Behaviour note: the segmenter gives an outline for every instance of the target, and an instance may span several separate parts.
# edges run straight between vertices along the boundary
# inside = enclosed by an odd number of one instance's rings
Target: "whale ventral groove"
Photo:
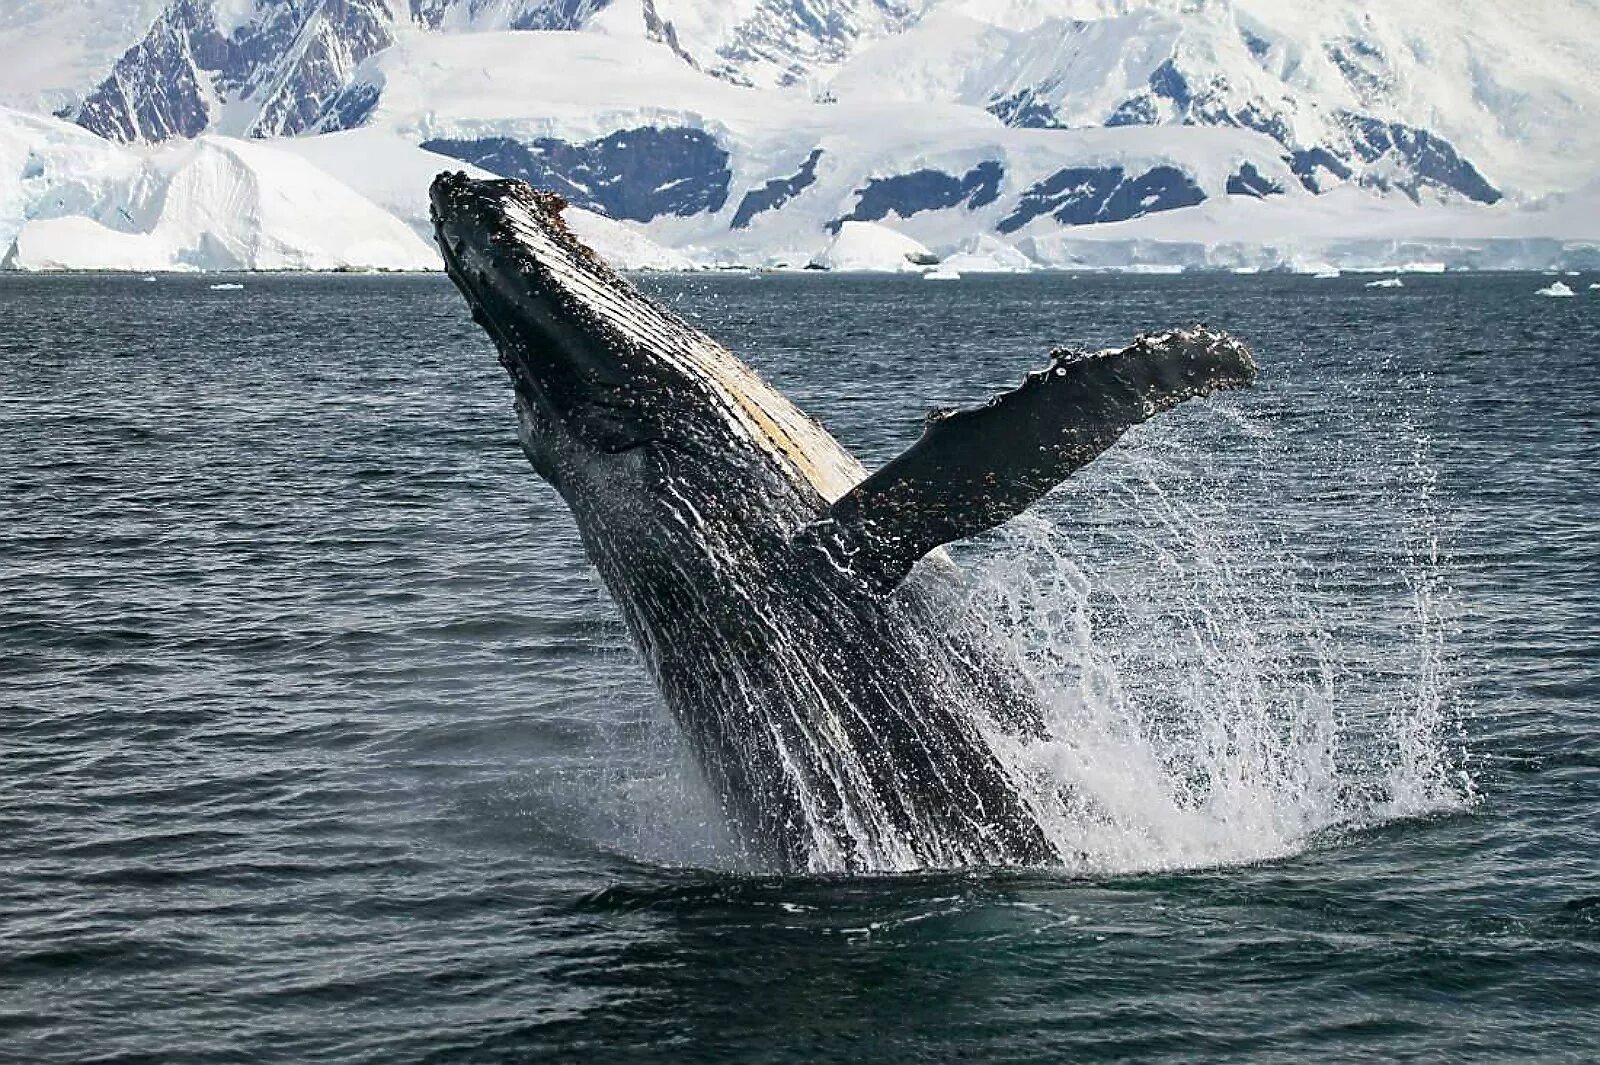
[[[998,751],[1042,735],[1045,715],[1031,680],[977,618],[960,572],[937,548],[1011,519],[1113,444],[1128,428],[1191,398],[1252,383],[1256,366],[1243,344],[1203,326],[1145,335],[1121,351],[1058,351],[1016,388],[973,409],[936,411],[907,451],[871,474],[824,429],[722,345],[640,292],[579,240],[563,219],[564,200],[519,182],[445,173],[429,190],[436,235],[449,275],[492,340],[512,380],[521,446],[535,468],[568,503],[587,553],[621,609],[637,647],[743,845],[761,864],[814,871],[1059,864],[1066,854],[1047,826],[1071,790],[1020,769]]]

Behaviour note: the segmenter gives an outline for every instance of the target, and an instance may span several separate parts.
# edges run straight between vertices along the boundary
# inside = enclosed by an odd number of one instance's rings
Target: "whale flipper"
[[[841,497],[810,536],[840,563],[885,592],[898,584],[920,558],[940,546],[990,529],[1021,513],[1056,485],[1107,449],[1130,427],[1191,398],[1251,384],[1256,369],[1245,346],[1220,331],[1196,328],[1142,336],[1124,350],[1093,353],[1058,350],[1047,368],[1031,373],[1021,386],[973,409],[933,413],[917,443]]]

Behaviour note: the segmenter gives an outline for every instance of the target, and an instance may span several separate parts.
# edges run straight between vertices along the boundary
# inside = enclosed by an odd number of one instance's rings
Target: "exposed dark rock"
[[[1041,215],[1050,214],[1062,224],[1075,225],[1119,221],[1161,211],[1196,205],[1204,201],[1204,193],[1188,174],[1172,166],[1157,166],[1135,177],[1128,177],[1121,166],[1100,168],[1080,167],[1063,169],[1031,187],[1022,195],[1015,210],[995,227],[1000,233],[1013,233]]]
[[[801,82],[814,70],[841,62],[861,44],[863,28],[877,23],[892,33],[912,24],[921,16],[924,4],[917,0],[764,0],[749,6],[713,54],[698,54],[702,70],[735,84],[750,85],[752,71],[763,81],[790,86]]]
[[[365,124],[381,98],[380,89],[369,84],[358,83],[348,87],[336,96],[319,120],[318,129],[323,132],[337,130],[353,129]]]
[[[509,28],[518,31],[570,31],[580,29],[592,14],[609,6],[611,0],[524,0],[521,11],[511,20]],[[478,0],[479,6],[487,7],[494,0]]]
[[[1393,75],[1386,58],[1376,46],[1359,38],[1347,37],[1326,45],[1325,51],[1330,60],[1341,72],[1345,79],[1358,94],[1368,99],[1383,92],[1393,84]]]
[[[211,120],[198,64],[224,65],[229,61],[230,45],[217,31],[208,4],[191,0],[176,0],[151,27],[144,39],[121,57],[110,76],[86,97],[75,118],[80,125],[102,136],[119,141],[160,140],[175,136],[192,137],[204,132]]]
[[[1271,137],[1287,150],[1290,167],[1308,191],[1323,192],[1331,183],[1356,177],[1375,187],[1399,189],[1416,199],[1422,186],[1452,190],[1479,202],[1493,203],[1502,195],[1444,139],[1426,130],[1347,111],[1337,116],[1349,139],[1339,138],[1336,144],[1305,146],[1297,141],[1286,116],[1264,101],[1238,99],[1225,78],[1219,76],[1204,84],[1184,74],[1170,58],[1151,72],[1147,89],[1123,101],[1105,120],[1107,126],[1148,125],[1166,121],[1189,125],[1249,129]],[[1359,91],[1375,94],[1387,86],[1388,68],[1382,52],[1366,42],[1350,39],[1330,46],[1329,54]],[[1382,176],[1361,173],[1382,158],[1397,163]]]
[[[1155,101],[1149,93],[1142,93],[1126,100],[1106,118],[1105,125],[1113,127],[1139,125],[1156,125],[1160,119]]]
[[[986,109],[1007,126],[1019,128],[1063,128],[1053,107],[1039,98],[1045,87],[1031,87],[991,101]]]
[[[844,221],[878,221],[893,213],[904,219],[922,211],[944,209],[962,205],[972,210],[995,202],[1005,170],[999,161],[989,160],[981,163],[959,178],[938,170],[926,169],[890,177],[872,179],[865,188],[858,190],[858,200],[851,213],[830,223],[828,228],[836,233]]]
[[[1227,194],[1249,196],[1260,198],[1273,195],[1280,195],[1285,191],[1282,186],[1261,174],[1252,163],[1244,162],[1238,171],[1227,179],[1225,190]]]
[[[1151,91],[1155,96],[1170,100],[1180,108],[1187,106],[1193,99],[1188,81],[1177,69],[1173,59],[1167,59],[1151,73],[1148,82]]]
[[[385,0],[263,0],[250,19],[237,26],[218,26],[210,0],[171,0],[145,36],[119,59],[111,75],[91,92],[74,116],[79,124],[106,137],[124,141],[153,141],[197,135],[211,129],[219,116],[212,110],[218,102],[231,107],[244,117],[226,132],[263,138],[359,124],[372,109],[371,89],[349,86],[350,75],[363,60],[395,43],[396,13]],[[508,24],[513,29],[574,29],[610,0],[519,0]],[[398,16],[435,29],[452,9],[485,10],[500,0],[413,0]]]
[[[610,0],[517,0],[507,26],[513,30],[574,30],[580,28],[589,16],[609,5]],[[430,29],[438,29],[451,9],[464,10],[468,18],[504,5],[504,0],[409,0],[412,20]]]
[[[1158,166],[1137,177],[1125,181],[1116,188],[1102,211],[1101,221],[1119,221],[1152,213],[1197,205],[1205,201],[1205,194],[1187,173],[1172,166]]]
[[[393,16],[384,0],[285,0],[259,8],[255,18],[223,35],[210,4],[201,0],[172,0],[144,38],[120,58],[111,75],[87,96],[77,115],[78,124],[111,139],[155,141],[205,132],[218,117],[211,112],[212,100],[248,102],[251,116],[239,132],[256,136],[294,134],[311,129],[360,61],[393,43]]]
[[[1352,138],[1354,150],[1363,162],[1370,163],[1391,156],[1402,162],[1411,179],[1371,179],[1371,183],[1384,187],[1393,186],[1417,200],[1421,186],[1431,185],[1456,191],[1475,201],[1492,204],[1503,196],[1471,163],[1462,157],[1449,142],[1425,130],[1398,123],[1388,123],[1366,116],[1346,113],[1341,117]]]
[[[510,138],[438,139],[425,142],[421,147],[468,162],[500,175],[524,180],[540,188],[556,192],[571,202],[622,220],[648,221],[666,214],[685,216],[720,210],[726,202],[731,175],[728,153],[707,132],[698,129],[641,127],[614,133],[588,143],[577,144],[546,137],[525,144]]]
[[[820,148],[812,151],[795,174],[789,177],[770,180],[760,188],[750,190],[740,202],[730,226],[733,230],[747,228],[754,216],[769,210],[778,209],[799,193],[814,183],[816,167],[824,152]]]
[[[1340,159],[1324,148],[1317,147],[1309,149],[1294,150],[1287,159],[1291,170],[1299,179],[1306,189],[1314,193],[1324,191],[1319,171],[1326,171],[1338,180],[1347,180],[1352,174],[1352,170]]]
[[[698,70],[701,66],[695,59],[682,45],[673,23],[661,17],[653,0],[642,0],[641,7],[647,38],[669,46],[670,50],[688,65]],[[599,0],[598,6],[602,6],[610,0]]]

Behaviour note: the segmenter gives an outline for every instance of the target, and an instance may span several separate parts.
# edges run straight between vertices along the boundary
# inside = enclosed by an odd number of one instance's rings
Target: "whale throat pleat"
[[[558,197],[519,186],[507,186],[504,218],[508,228],[538,269],[576,306],[573,311],[592,329],[619,344],[632,346],[673,364],[680,372],[699,380],[718,395],[724,408],[752,443],[777,457],[809,483],[830,504],[865,477],[865,469],[837,440],[725,347],[654,301],[610,268],[599,256],[580,242],[560,216],[567,205]]]

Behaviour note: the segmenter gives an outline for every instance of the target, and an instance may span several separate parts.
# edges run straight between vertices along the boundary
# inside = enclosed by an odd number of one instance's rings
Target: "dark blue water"
[[[1259,390],[1154,422],[1051,499],[1039,524],[963,552],[1016,623],[1019,651],[1061,671],[1059,771],[1086,779],[1123,816],[1083,828],[1085,862],[1072,870],[778,879],[728,867],[726,843],[561,507],[517,452],[502,371],[443,278],[243,278],[243,291],[212,291],[202,279],[0,278],[0,1058],[13,1061],[1010,1061],[1595,1060],[1600,1054],[1600,429],[1600,297],[1536,299],[1542,277],[1442,277],[1387,290],[1300,278],[1018,278],[944,284],[826,277],[656,279],[648,285],[736,347],[873,465],[911,440],[926,407],[980,401],[1064,341],[1109,346],[1149,327],[1202,320],[1237,331],[1260,355]]]

